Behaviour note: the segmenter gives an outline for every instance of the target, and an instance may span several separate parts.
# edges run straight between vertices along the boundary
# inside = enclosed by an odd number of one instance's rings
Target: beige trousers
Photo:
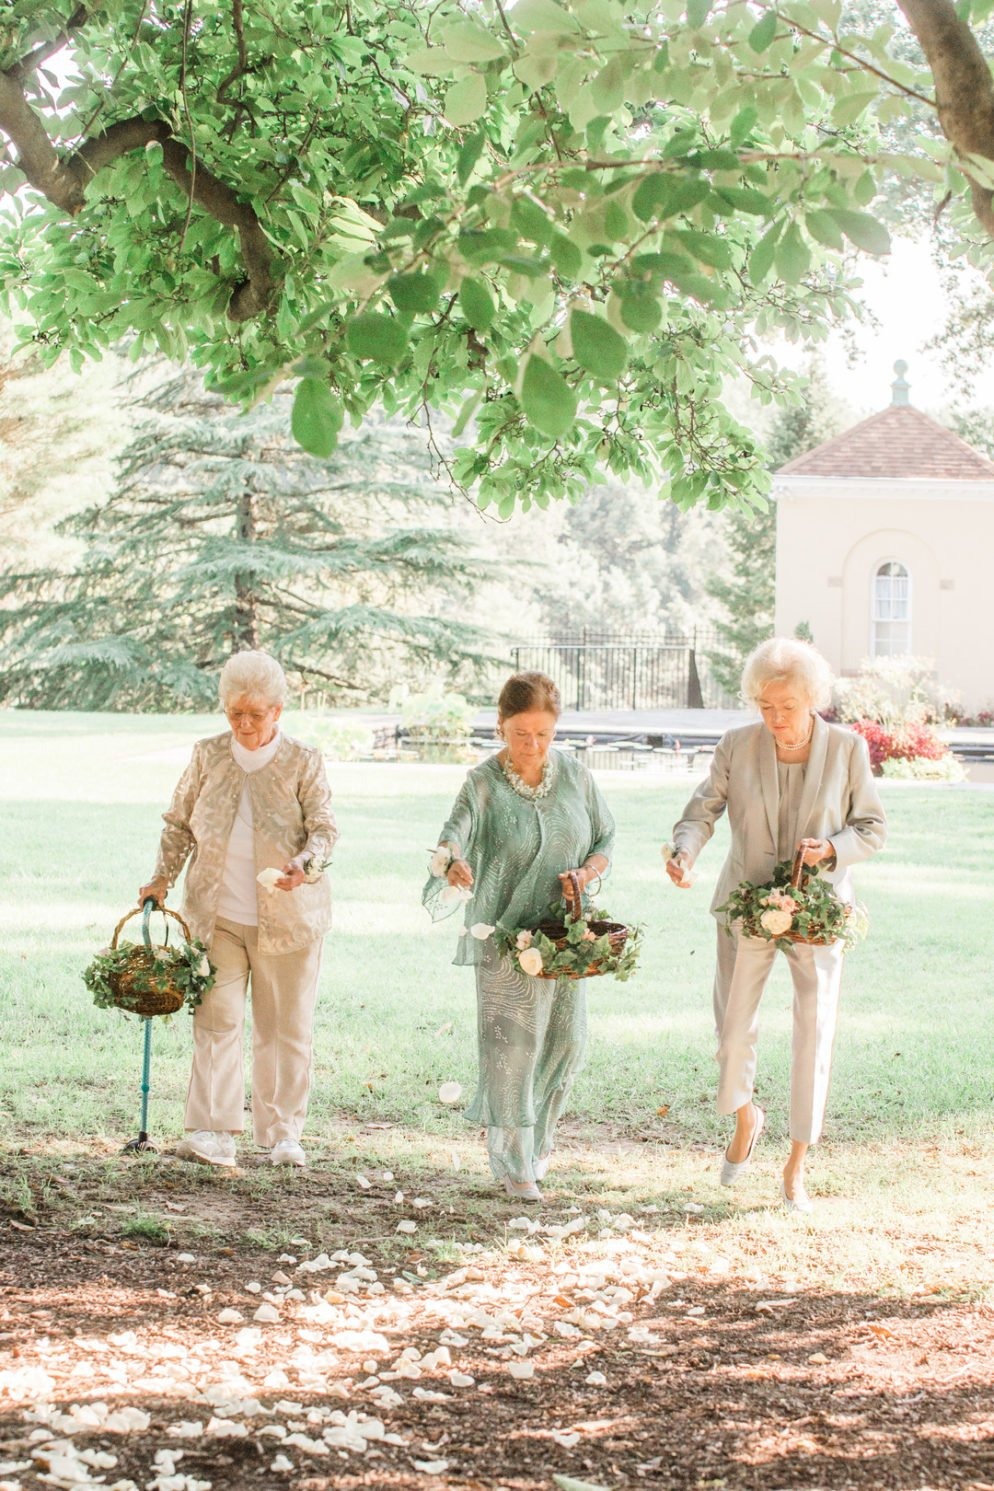
[[[793,985],[793,1023],[790,1077],[790,1137],[793,1142],[815,1143],[820,1136],[828,1094],[842,968],[843,944],[838,942],[827,946],[792,944],[785,950]],[[759,1007],[778,949],[775,943],[743,936],[734,927],[731,938],[719,924],[714,995],[714,1012],[718,1040],[717,1057],[720,1071],[717,1106],[720,1114],[732,1114],[752,1099],[756,1075]]]
[[[251,983],[253,1027],[252,1097],[253,1135],[257,1144],[270,1148],[283,1139],[300,1140],[306,1114],[311,1078],[313,1017],[323,944],[322,937],[291,953],[260,954],[257,929],[218,919],[209,954],[217,970],[216,983],[195,1012],[193,1022],[193,1060],[185,1113],[185,1129],[240,1133],[244,1125],[244,1071],[242,1043],[246,996]]]

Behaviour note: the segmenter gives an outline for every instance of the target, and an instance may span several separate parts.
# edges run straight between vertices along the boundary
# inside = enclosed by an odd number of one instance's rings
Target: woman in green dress
[[[466,1119],[486,1126],[491,1169],[511,1197],[541,1202],[538,1184],[548,1168],[556,1126],[584,1056],[586,1041],[585,981],[569,979],[547,980],[524,973],[494,945],[494,928],[532,928],[545,918],[573,873],[583,889],[608,870],[614,833],[614,821],[586,766],[552,748],[560,709],[559,692],[551,679],[540,673],[522,673],[510,677],[499,696],[497,730],[503,747],[469,773],[442,831],[423,901],[436,919],[465,904],[465,922],[454,963],[475,966],[478,1010],[479,1082]]]

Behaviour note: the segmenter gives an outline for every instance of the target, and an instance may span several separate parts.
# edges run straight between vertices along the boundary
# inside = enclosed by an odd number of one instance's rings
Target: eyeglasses
[[[272,709],[262,711],[226,711],[226,716],[230,723],[235,725],[248,724],[255,726],[263,724],[271,713]]]

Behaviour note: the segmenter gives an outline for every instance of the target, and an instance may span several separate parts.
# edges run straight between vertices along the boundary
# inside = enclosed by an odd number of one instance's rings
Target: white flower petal
[[[461,1084],[455,1081],[449,1081],[442,1084],[438,1090],[438,1097],[441,1102],[445,1104],[454,1104],[459,1101],[462,1094],[462,1089]]]
[[[283,878],[283,870],[274,868],[266,868],[259,872],[256,878],[259,885],[266,889],[270,890],[274,889],[277,881]]]
[[[469,929],[470,935],[479,940],[485,940],[492,935],[495,930],[495,925],[478,922],[471,925]]]

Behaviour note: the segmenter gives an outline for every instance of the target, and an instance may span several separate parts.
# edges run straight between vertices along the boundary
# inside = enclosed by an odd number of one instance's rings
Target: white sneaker
[[[230,1133],[199,1130],[187,1133],[183,1140],[176,1146],[176,1155],[181,1158],[212,1165],[232,1167],[236,1164],[235,1138]]]
[[[297,1141],[290,1139],[282,1139],[272,1149],[270,1155],[271,1163],[275,1165],[292,1165],[300,1167],[306,1166],[307,1162],[304,1150]]]

